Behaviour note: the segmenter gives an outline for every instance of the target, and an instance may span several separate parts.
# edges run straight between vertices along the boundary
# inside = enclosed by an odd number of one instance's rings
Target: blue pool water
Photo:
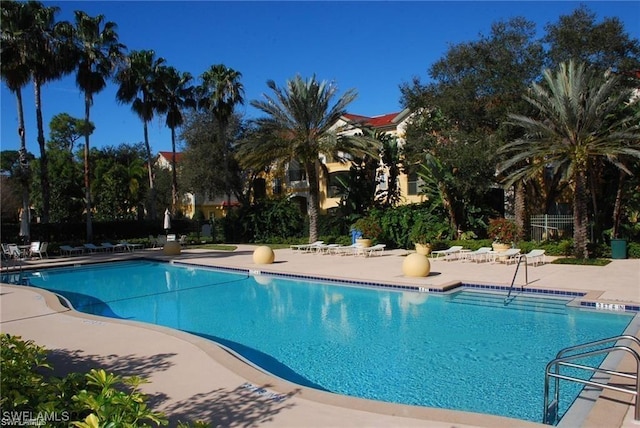
[[[28,273],[29,284],[64,295],[77,310],[93,314],[135,320],[167,326],[210,338],[232,349],[269,372],[300,384],[341,394],[398,403],[486,413],[540,422],[542,418],[544,370],[547,363],[563,347],[622,334],[633,316],[626,313],[605,313],[565,307],[568,300],[547,299],[518,295],[505,307],[503,295],[463,291],[449,295],[442,295],[345,286],[320,282],[314,283],[218,270],[144,261],[137,261],[57,269]],[[569,406],[579,392],[579,385],[563,384],[561,411]]]

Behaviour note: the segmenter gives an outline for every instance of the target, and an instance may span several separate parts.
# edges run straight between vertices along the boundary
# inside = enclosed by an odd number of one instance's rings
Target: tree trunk
[[[19,124],[18,129],[18,134],[20,138],[20,148],[19,153],[20,173],[21,175],[20,180],[22,188],[22,206],[23,212],[30,212],[30,200],[29,185],[30,167],[27,159],[26,140],[24,119],[22,95],[20,87],[15,91],[16,97]],[[25,239],[30,242],[30,223],[27,223]]]
[[[444,182],[439,182],[438,185],[439,192],[442,200],[443,205],[447,211],[449,215],[450,219],[450,224],[454,231],[457,237],[459,226],[455,210],[453,203],[453,200],[450,196],[450,194]]]
[[[318,176],[316,166],[316,161],[311,162],[306,162],[305,167],[309,185],[309,197],[307,201],[307,207],[309,219],[309,243],[315,242],[318,238],[318,227],[319,205],[319,189]]]
[[[515,217],[515,221],[522,234],[525,239],[529,236],[527,225],[526,198],[525,184],[520,181],[515,184],[515,199],[514,203]]]
[[[171,159],[172,167],[172,214],[175,215],[177,207],[178,201],[178,186],[177,182],[176,157],[175,129],[176,128],[171,127],[172,151],[172,161]]]
[[[41,101],[41,82],[34,78],[34,85],[36,112],[37,126],[38,130],[37,139],[40,149],[40,168],[42,195],[42,212],[40,218],[42,223],[49,223],[50,197],[50,187],[48,173],[48,160],[45,143],[44,130]]]
[[[149,216],[151,220],[157,220],[156,205],[156,196],[154,184],[153,165],[153,161],[148,136],[148,131],[147,122],[143,121],[145,147],[147,156],[147,164],[149,183],[149,205],[148,203]]]
[[[626,173],[620,169],[619,179],[613,211],[613,217],[612,215],[613,222],[613,226],[611,236],[611,238],[618,238],[620,224],[620,220],[622,211],[622,201],[624,181]]]
[[[224,177],[224,181],[226,200],[226,205],[224,206],[225,216],[231,208],[231,192],[230,183],[229,160],[229,152],[227,144],[226,133],[227,123],[222,119],[218,117],[218,123],[219,137],[223,150],[223,161]]]
[[[84,156],[84,174],[85,196],[86,224],[86,242],[91,243],[93,240],[92,217],[92,209],[90,185],[90,147],[89,132],[85,133]],[[91,99],[88,93],[85,93],[85,123],[88,124],[90,119],[90,111]]]
[[[587,246],[588,236],[588,223],[587,180],[586,175],[583,169],[577,168],[575,176],[575,185],[573,201],[574,232],[573,236],[574,244],[574,256],[577,258],[588,258],[588,250]]]

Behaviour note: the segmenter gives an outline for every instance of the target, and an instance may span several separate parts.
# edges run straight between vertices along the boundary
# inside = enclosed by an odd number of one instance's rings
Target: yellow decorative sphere
[[[402,266],[403,272],[405,276],[414,277],[425,277],[429,275],[430,271],[430,263],[429,258],[425,256],[417,253],[410,253],[405,259]]]
[[[175,241],[169,241],[164,244],[163,249],[163,254],[166,255],[180,255],[181,253],[181,247],[179,242]]]
[[[275,256],[274,252],[270,247],[266,246],[259,246],[254,250],[253,255],[253,262],[256,264],[270,264],[274,262]]]

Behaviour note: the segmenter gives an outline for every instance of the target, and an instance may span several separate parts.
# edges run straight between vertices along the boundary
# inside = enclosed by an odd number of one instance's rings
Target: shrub
[[[497,242],[508,244],[518,242],[522,236],[522,232],[516,222],[512,220],[504,218],[489,219],[489,225],[487,231],[488,236],[492,239]]]

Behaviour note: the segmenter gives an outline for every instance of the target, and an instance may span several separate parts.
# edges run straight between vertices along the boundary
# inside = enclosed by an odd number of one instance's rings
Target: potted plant
[[[357,238],[356,242],[361,244],[362,246],[367,247],[371,246],[373,240],[377,240],[382,233],[382,229],[377,220],[372,217],[368,216],[366,217],[362,217],[353,224],[352,228],[360,232],[361,236],[360,238]]]
[[[494,219],[490,219],[487,231],[489,237],[494,240],[493,247],[494,251],[503,251],[512,247],[512,245],[520,239],[521,235],[521,230],[515,221],[504,218],[496,218]]]
[[[409,239],[414,243],[415,247],[417,253],[424,255],[429,255],[431,251],[431,244],[432,240],[436,238],[428,222],[424,221],[419,221],[414,224],[410,231]]]

